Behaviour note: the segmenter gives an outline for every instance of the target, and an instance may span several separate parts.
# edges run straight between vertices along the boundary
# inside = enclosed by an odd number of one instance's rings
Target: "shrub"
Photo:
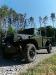
[[[14,34],[15,32],[16,31],[12,28],[11,24],[8,28],[7,34]]]

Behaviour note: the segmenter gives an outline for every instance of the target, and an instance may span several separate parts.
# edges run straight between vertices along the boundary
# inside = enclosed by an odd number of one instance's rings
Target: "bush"
[[[7,34],[14,34],[15,32],[16,31],[12,28],[11,24],[8,28]]]

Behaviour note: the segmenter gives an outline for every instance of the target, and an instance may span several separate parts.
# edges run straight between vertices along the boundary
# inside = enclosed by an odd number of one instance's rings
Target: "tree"
[[[4,24],[5,19],[4,21],[4,19],[7,15],[8,17],[8,7],[4,5],[4,7],[3,5],[0,9],[0,27],[2,23]],[[4,22],[2,22],[2,21],[3,21]],[[2,28],[2,27],[1,26],[1,28]]]
[[[51,18],[53,25],[53,29],[54,27],[55,17],[55,13],[51,13]]]
[[[31,16],[29,19],[30,24],[31,22],[31,27],[34,26],[34,18]]]
[[[20,23],[23,23],[24,21],[24,15],[20,13],[18,15],[18,19]]]
[[[12,23],[12,19],[14,23],[16,21],[16,17],[17,13],[11,8],[9,10],[9,16],[8,14],[9,21],[9,25],[13,24]]]
[[[44,27],[42,27],[37,30],[40,31],[41,29],[41,35],[44,36],[45,36],[45,28],[46,28],[46,36],[48,37],[52,37],[54,33],[53,34],[53,30],[52,26],[48,26]]]
[[[1,12],[3,17],[8,16],[8,7],[5,5],[1,7]]]
[[[53,26],[54,29],[54,27],[55,17],[55,13],[51,13],[51,18]],[[54,31],[54,42],[55,40],[55,29]]]
[[[28,14],[24,13],[24,30],[27,25],[27,21],[25,20],[27,20],[26,17],[26,16]]]
[[[25,20],[25,16],[23,14],[19,13],[18,16],[19,27],[23,29],[25,28],[24,22]]]
[[[46,33],[47,37],[52,37],[54,33],[53,34],[53,30],[52,26],[46,26]]]
[[[39,18],[40,28],[41,28],[42,22],[42,17],[40,15]],[[41,34],[41,29],[40,30],[40,36]]]
[[[43,19],[43,21],[45,29],[45,37],[46,35],[46,26],[48,18],[46,15]]]

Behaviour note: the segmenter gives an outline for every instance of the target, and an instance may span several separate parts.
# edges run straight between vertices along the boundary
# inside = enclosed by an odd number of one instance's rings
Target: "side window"
[[[41,35],[40,34],[37,30],[37,35]]]
[[[37,30],[39,29],[35,29],[34,33],[35,31],[35,35],[40,35],[39,31]]]

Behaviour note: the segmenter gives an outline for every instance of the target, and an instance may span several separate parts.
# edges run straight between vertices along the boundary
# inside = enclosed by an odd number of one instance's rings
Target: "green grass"
[[[56,55],[53,55],[53,56],[49,58],[44,60],[41,62],[36,66],[32,69],[32,68],[27,70],[27,72],[20,75],[56,75]]]

